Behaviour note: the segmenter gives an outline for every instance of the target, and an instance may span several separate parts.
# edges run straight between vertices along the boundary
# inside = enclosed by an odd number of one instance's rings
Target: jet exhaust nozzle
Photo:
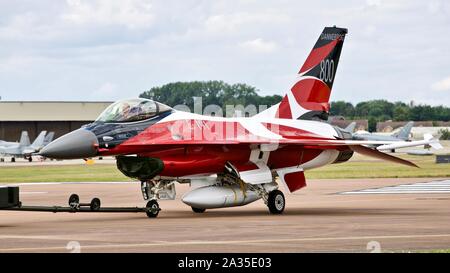
[[[39,155],[49,158],[58,159],[82,159],[96,156],[97,154],[98,141],[96,135],[90,131],[83,129],[79,129],[62,136],[55,140],[43,148],[39,153]]]

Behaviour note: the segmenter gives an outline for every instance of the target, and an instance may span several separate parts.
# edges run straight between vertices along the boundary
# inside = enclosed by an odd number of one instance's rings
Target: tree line
[[[282,96],[278,95],[266,96],[260,96],[256,88],[243,83],[233,84],[229,84],[222,81],[207,81],[205,82],[197,81],[191,82],[179,82],[171,83],[158,87],[154,87],[149,90],[142,93],[140,97],[151,99],[173,107],[177,105],[186,105],[192,110],[194,106],[194,102],[193,97],[201,97],[203,106],[215,104],[226,110],[226,105],[241,105],[245,106],[250,105],[256,105],[254,106],[265,105],[269,106],[276,104],[281,101]]]
[[[388,120],[399,121],[407,121],[411,120],[416,121],[450,121],[450,107],[441,106],[433,106],[421,104],[416,105],[412,102],[408,104],[403,102],[391,102],[384,100],[372,100],[358,103],[354,106],[351,102],[339,101],[331,102],[330,114],[343,116],[347,119],[374,119],[377,121],[384,121]]]
[[[166,104],[173,107],[177,105],[186,105],[192,110],[194,104],[193,97],[202,97],[202,102],[203,106],[214,104],[219,106],[225,109],[225,105],[256,105],[254,106],[265,105],[270,106],[276,104],[281,101],[282,95],[261,96],[258,94],[259,90],[254,87],[242,83],[234,84],[229,84],[222,81],[194,81],[192,82],[179,82],[171,83],[158,87],[154,87],[149,90],[142,93],[139,97],[148,98]],[[354,106],[351,102],[339,101],[331,102],[330,114],[333,115],[343,116],[347,119],[368,119],[370,123],[389,120],[400,121],[406,121],[410,120],[419,121],[450,121],[450,108],[443,106],[434,106],[419,104],[399,102],[390,102],[386,100],[372,100],[358,103]]]

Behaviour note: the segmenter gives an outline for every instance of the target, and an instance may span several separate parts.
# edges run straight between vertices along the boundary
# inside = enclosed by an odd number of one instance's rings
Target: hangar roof
[[[112,103],[107,101],[0,101],[0,121],[91,121],[95,120],[104,109]]]

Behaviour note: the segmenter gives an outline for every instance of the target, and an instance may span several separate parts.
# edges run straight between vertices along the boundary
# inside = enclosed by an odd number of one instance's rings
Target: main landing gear
[[[275,214],[282,214],[285,208],[285,198],[283,193],[279,190],[274,190],[269,193],[267,203],[270,213]]]
[[[240,177],[235,173],[229,173],[221,177],[222,180],[232,184],[244,185],[248,190],[256,193],[264,202],[267,206],[271,214],[281,214],[284,212],[286,201],[283,193],[278,189],[278,185],[275,180],[275,178],[273,178],[272,182],[263,184],[252,184],[246,183],[240,179]],[[194,208],[192,208],[194,212],[196,212]]]

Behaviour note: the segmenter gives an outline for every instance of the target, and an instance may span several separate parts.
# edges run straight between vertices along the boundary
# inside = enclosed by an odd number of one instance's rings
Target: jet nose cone
[[[83,129],[78,129],[59,138],[52,142],[46,146],[40,151],[39,155],[50,158],[59,159],[78,159],[87,158],[91,157],[96,156],[97,152],[98,140],[94,133],[90,131]]]

